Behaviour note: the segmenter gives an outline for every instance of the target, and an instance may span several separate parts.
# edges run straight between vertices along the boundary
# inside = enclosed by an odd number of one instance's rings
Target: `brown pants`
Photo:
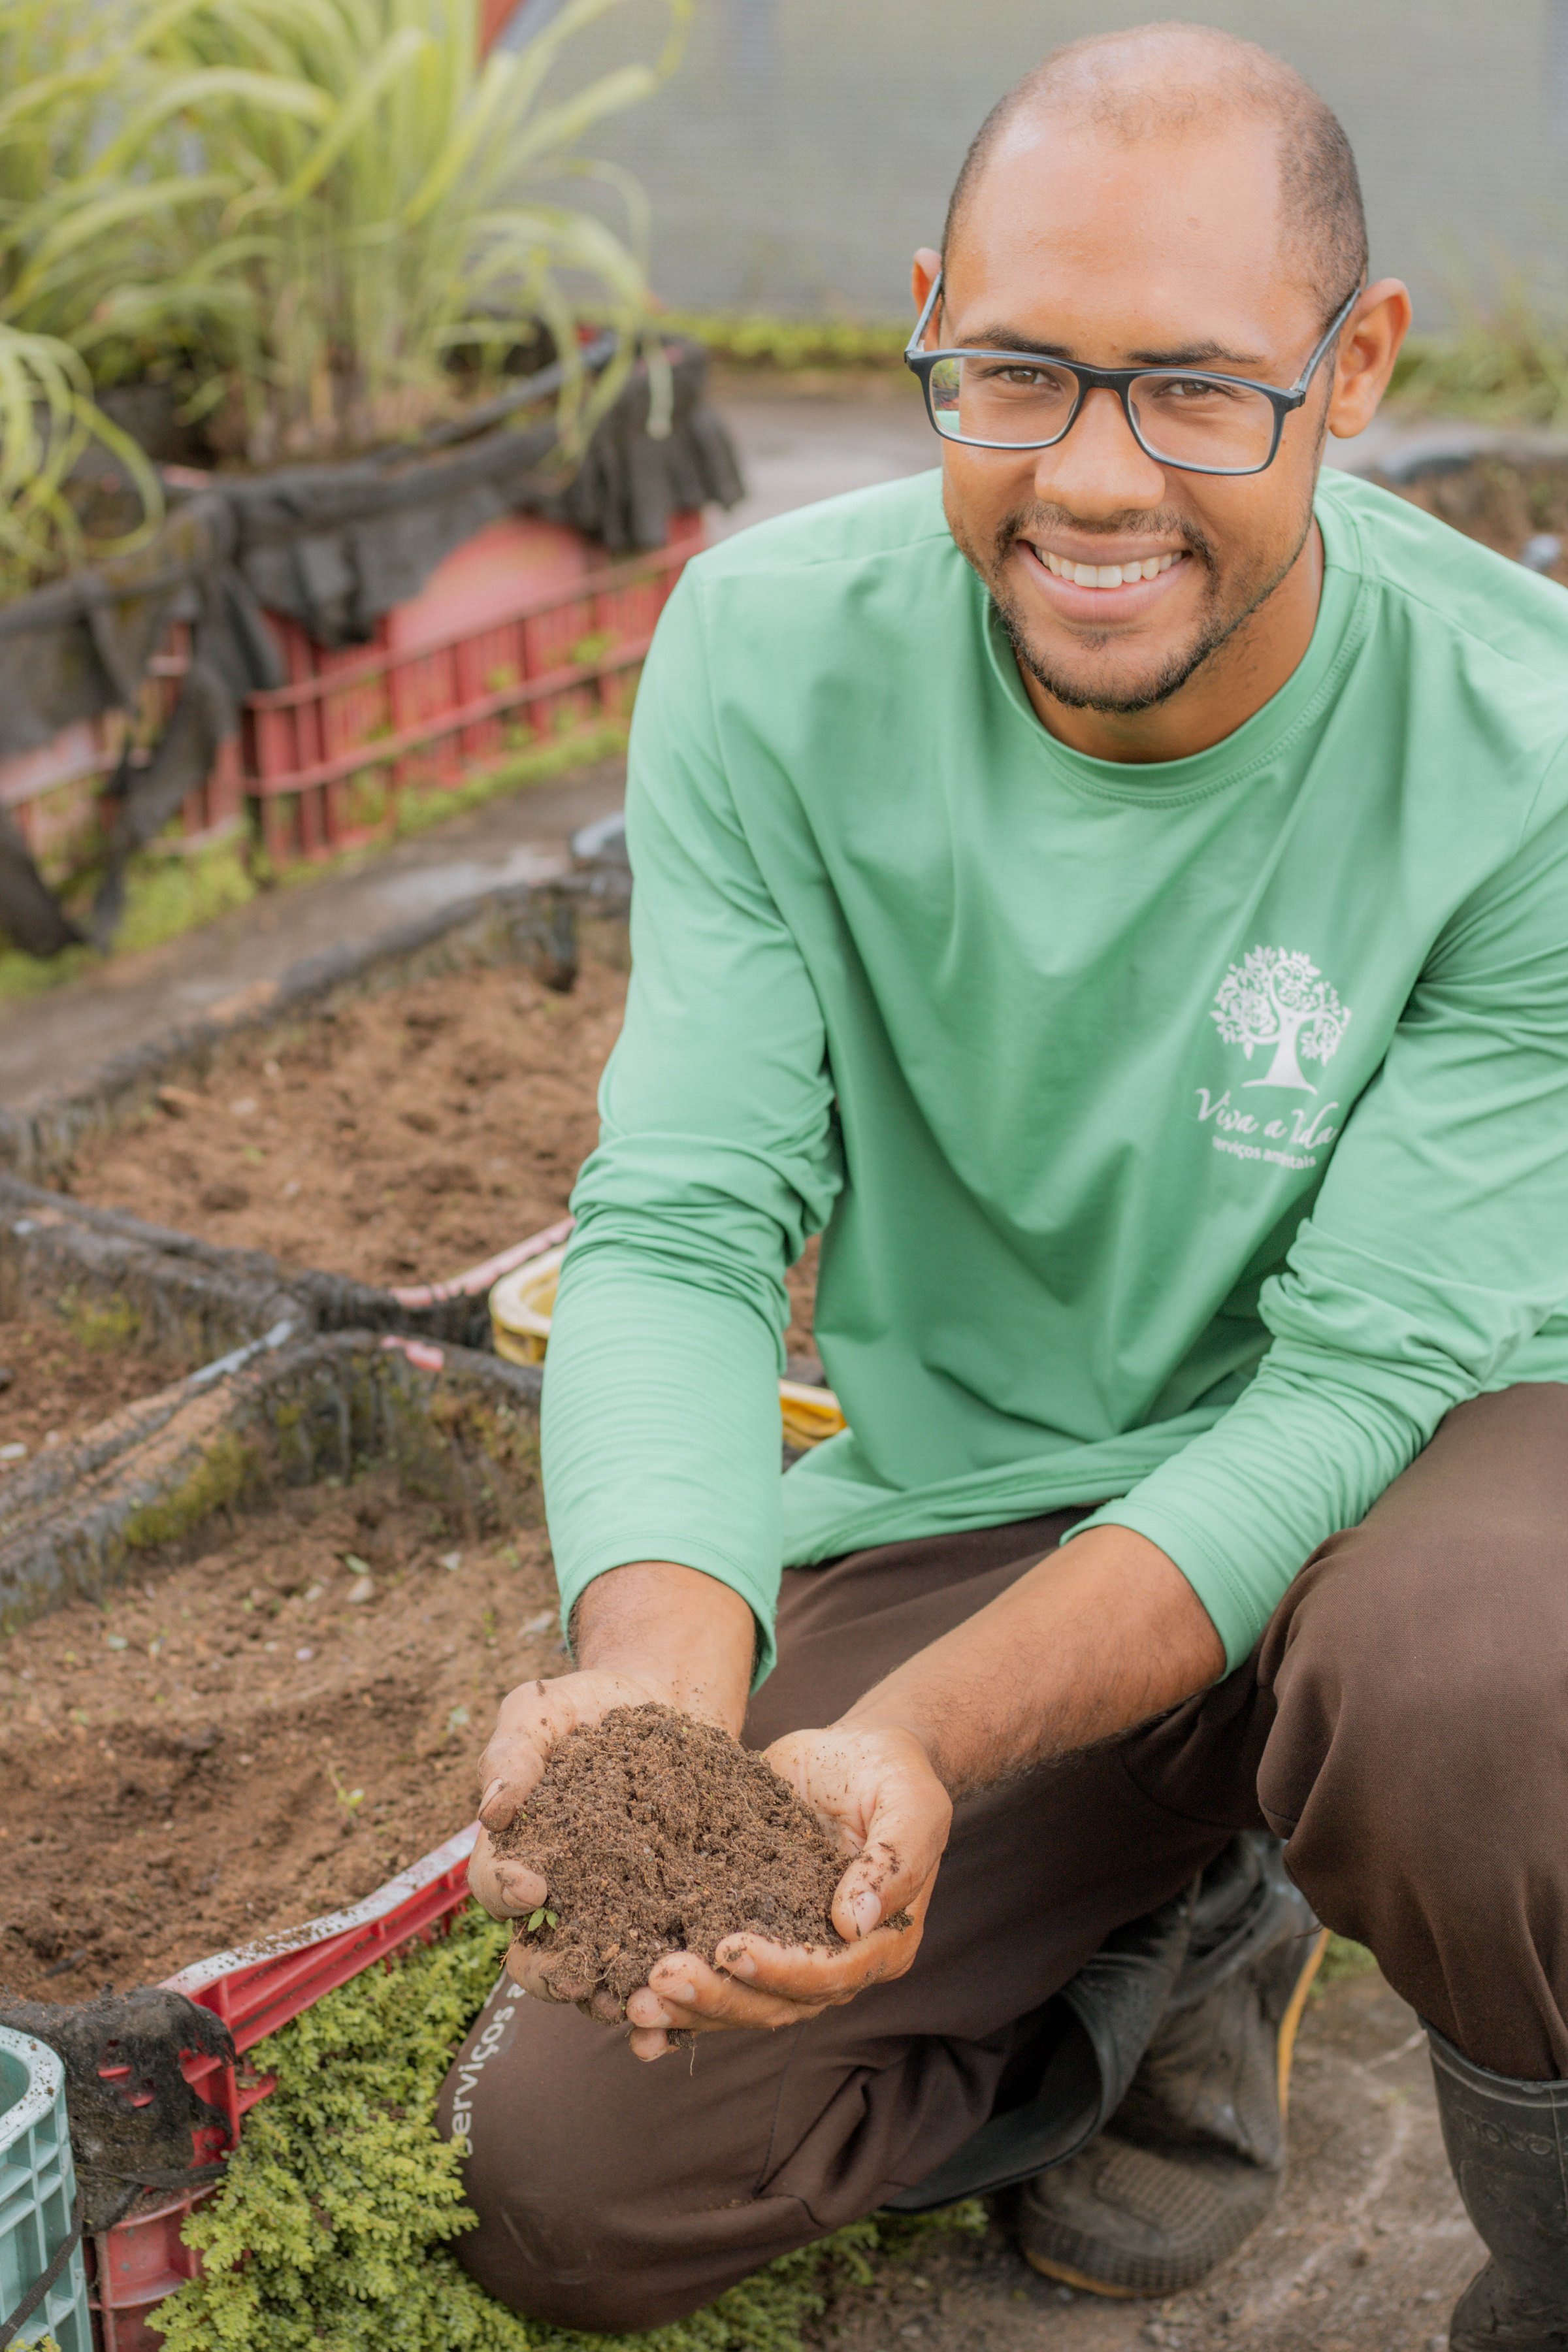
[[[603,2025],[498,1987],[449,2075],[441,2112],[470,2138],[468,2188],[482,2225],[458,2243],[463,2263],[491,2293],[532,2317],[590,2330],[647,2327],[685,2315],[763,2262],[863,2214],[925,2176],[986,2119],[1044,2005],[1115,1928],[1176,1893],[1242,1828],[1267,1825],[1287,1841],[1287,1865],[1325,1924],[1372,1947],[1396,1990],[1473,2060],[1512,2077],[1568,2077],[1568,1387],[1531,1385],[1460,1407],[1359,1527],[1331,1538],[1297,1578],[1247,1664],[1154,1725],[961,1804],[917,1963],[904,1979],[780,2034],[723,2033],[646,2067]],[[752,1703],[747,1741],[830,1720],[892,1666],[984,1605],[1055,1544],[1076,1512],[971,1533],[889,1546],[784,1577],[778,1669]]]

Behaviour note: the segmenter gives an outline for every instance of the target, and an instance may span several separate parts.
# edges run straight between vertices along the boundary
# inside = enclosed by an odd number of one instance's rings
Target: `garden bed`
[[[78,1149],[68,1179],[74,1198],[230,1248],[264,1251],[286,1268],[315,1268],[384,1287],[448,1278],[563,1217],[579,1168],[597,1140],[597,1084],[621,1024],[626,975],[611,961],[584,954],[569,990],[554,988],[521,965],[446,971],[297,1015],[282,1031],[260,1032],[226,1050],[217,1066],[161,1094],[119,1129],[87,1137]],[[789,1276],[793,1319],[786,1342],[799,1380],[821,1377],[811,1356],[816,1244]]]
[[[1568,585],[1568,457],[1522,446],[1466,452],[1460,430],[1452,453],[1417,451],[1384,478],[1385,487],[1503,555],[1518,560],[1533,540],[1532,567]],[[1542,543],[1550,536],[1560,541],[1554,555]]]
[[[183,1545],[142,1548],[132,1580],[97,1601],[81,1598],[22,1629],[0,1648],[0,1771],[8,1797],[0,1835],[5,1906],[0,1935],[0,1982],[16,1994],[63,2000],[155,1980],[215,1950],[249,1941],[359,1898],[472,1818],[474,1762],[500,1696],[521,1678],[558,1668],[562,1654],[545,1537],[504,1513],[489,1533],[475,1532],[473,1517],[384,1460],[356,1475],[283,1491],[251,1516],[219,1508]]]
[[[313,1266],[384,1286],[447,1276],[563,1216],[578,1168],[596,1140],[596,1083],[620,1025],[625,973],[586,959],[569,993],[555,992],[521,967],[452,971],[303,1017],[283,1033],[246,1044],[204,1078],[166,1092],[128,1129],[83,1146],[70,1177],[76,1197],[229,1246],[265,1250],[287,1267]]]

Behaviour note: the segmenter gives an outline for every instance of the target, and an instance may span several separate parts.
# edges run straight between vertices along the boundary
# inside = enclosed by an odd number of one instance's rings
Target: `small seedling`
[[[350,1790],[344,1788],[340,1773],[334,1764],[329,1762],[326,1767],[327,1773],[333,1788],[338,1802],[347,1814],[352,1815],[363,1801],[365,1792],[363,1787]]]
[[[554,1928],[559,1925],[558,1915],[552,1910],[542,1907],[531,1913],[527,1922],[525,1933],[532,1936],[544,1927]]]

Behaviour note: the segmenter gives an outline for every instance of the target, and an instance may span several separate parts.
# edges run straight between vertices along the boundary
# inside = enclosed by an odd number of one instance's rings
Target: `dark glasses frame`
[[[1055,447],[1073,427],[1089,391],[1104,388],[1116,394],[1130,430],[1141,448],[1158,465],[1206,475],[1237,478],[1266,471],[1276,457],[1286,417],[1302,405],[1315,373],[1359,300],[1362,289],[1355,287],[1332,319],[1294,385],[1286,389],[1256,380],[1195,368],[1100,368],[1034,353],[963,346],[924,350],[920,346],[942,291],[942,271],[938,271],[904,353],[905,363],[921,382],[930,422],[942,440],[965,446],[1016,452]],[[1236,467],[1195,465],[1169,457],[1151,446],[1141,430],[1130,402],[1131,386],[1145,378],[1161,375],[1252,391],[1268,398],[1273,412],[1273,431],[1268,453],[1258,465]],[[938,361],[974,357],[1054,367],[1075,377],[1078,392],[1061,431],[1037,442],[997,442],[946,432],[938,423],[931,393],[931,376]]]

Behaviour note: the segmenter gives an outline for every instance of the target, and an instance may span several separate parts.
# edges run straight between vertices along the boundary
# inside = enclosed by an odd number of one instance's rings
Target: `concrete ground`
[[[1161,2302],[1111,2302],[1057,2286],[1030,2271],[998,2228],[981,2242],[955,2236],[930,2241],[873,2292],[847,2297],[823,2331],[827,2352],[1142,2352],[1149,2345],[1194,2352],[1444,2352],[1450,2307],[1484,2255],[1464,2215],[1444,2158],[1424,2037],[1413,2014],[1374,1974],[1329,1986],[1314,1997],[1300,2035],[1292,2086],[1288,2182],[1274,2216],[1206,2287]]]

